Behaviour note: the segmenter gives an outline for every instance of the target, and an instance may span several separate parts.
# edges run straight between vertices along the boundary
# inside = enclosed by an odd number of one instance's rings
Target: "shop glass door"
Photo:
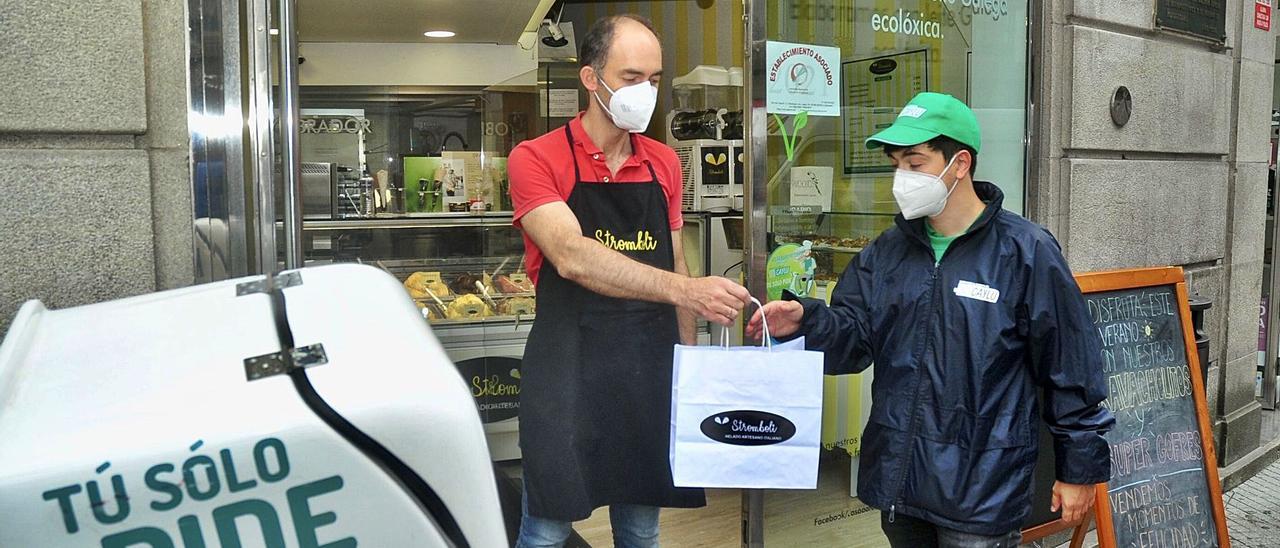
[[[827,300],[840,274],[860,250],[891,225],[898,210],[892,194],[893,169],[882,151],[865,149],[864,139],[892,123],[901,107],[917,93],[927,91],[949,93],[973,107],[982,128],[983,146],[974,178],[995,183],[1004,191],[1006,209],[1022,214],[1026,178],[1028,3],[955,0],[783,0],[751,2],[753,22],[764,22],[764,32],[755,31],[752,53],[765,58],[752,60],[753,101],[766,109],[766,139],[751,138],[751,152],[765,157],[751,183],[766,186],[752,194],[766,199],[751,208],[768,226],[751,228],[767,232],[764,248],[753,253],[752,264],[769,275],[752,279],[754,292],[776,299],[783,289]],[[857,500],[857,484],[861,436],[871,409],[872,369],[859,375],[825,376],[820,462],[817,490],[768,491],[763,494],[763,539],[767,546],[888,546],[880,528],[881,513]],[[806,97],[829,77],[837,92],[834,104]]]
[[[1274,257],[1276,238],[1275,207],[1275,195],[1277,188],[1277,153],[1280,140],[1280,86],[1273,89],[1273,102],[1269,135],[1271,148],[1266,199],[1266,220],[1265,224],[1263,278],[1260,304],[1258,353],[1255,394],[1264,409],[1274,411],[1277,406],[1277,356],[1276,349],[1280,339],[1271,327],[1277,324],[1273,296],[1276,284]],[[1280,39],[1277,39],[1277,50],[1280,51]]]
[[[525,273],[523,237],[513,225],[506,160],[517,144],[544,134],[553,121],[539,114],[539,91],[560,62],[539,59],[539,26],[550,3],[537,0],[514,0],[409,4],[384,0],[359,3],[323,1],[297,3],[296,34],[292,37],[297,43],[297,125],[290,127],[279,100],[269,150],[274,150],[273,177],[260,179],[258,195],[273,204],[277,267],[287,266],[290,247],[301,247],[302,267],[353,262],[382,270],[400,282],[421,316],[409,319],[429,326],[471,392],[485,432],[510,535],[519,521],[521,478],[519,435],[521,366],[525,339],[536,316],[537,296]],[[290,170],[296,172],[301,231],[295,239],[286,228],[285,188]],[[280,76],[272,78],[272,98],[287,94]],[[283,151],[296,146],[300,166],[290,166]]]
[[[735,33],[689,45],[689,28],[738,28],[742,6],[732,0],[605,3],[541,0],[484,0],[411,4],[386,0],[358,3],[330,0],[296,3],[296,34],[271,33],[256,21],[280,19],[275,0],[252,0],[249,11],[259,15],[245,38],[265,60],[272,61],[285,37],[297,40],[297,125],[287,125],[278,63],[259,63],[256,96],[265,115],[254,138],[255,199],[265,206],[259,222],[269,244],[263,270],[285,268],[295,244],[286,227],[285,185],[291,170],[296,172],[301,229],[295,241],[305,267],[354,262],[383,270],[400,281],[471,390],[483,423],[509,525],[518,524],[523,471],[520,447],[520,390],[525,342],[537,313],[537,295],[526,274],[523,236],[513,224],[506,159],[519,143],[559,130],[592,100],[580,90],[577,48],[596,17],[631,12],[654,18],[659,31],[677,37],[663,57],[671,76],[705,62],[715,64],[742,45],[728,42]],[[661,541],[667,545],[738,546],[742,520],[739,491],[720,490],[709,493],[707,508],[662,511]],[[612,541],[608,509],[601,508],[575,525],[569,546],[608,546]],[[655,112],[648,136],[666,141],[666,111]],[[568,43],[558,45],[544,19],[551,19]],[[300,166],[292,167],[286,152],[295,146]],[[670,77],[663,77],[664,98],[669,96]]]

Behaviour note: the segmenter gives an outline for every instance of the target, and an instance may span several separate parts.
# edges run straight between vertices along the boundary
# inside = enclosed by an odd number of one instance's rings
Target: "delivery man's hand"
[[[732,324],[746,304],[750,303],[750,293],[741,285],[726,278],[715,276],[684,278],[680,292],[682,296],[678,306],[692,311],[700,317],[715,323],[727,326]]]
[[[1052,504],[1051,511],[1062,510],[1062,519],[1069,523],[1074,523],[1082,519],[1093,506],[1095,499],[1095,485],[1082,485],[1072,484],[1056,481],[1052,490]]]
[[[761,339],[763,330],[761,318],[763,313],[767,321],[770,337],[784,337],[792,335],[799,329],[804,313],[803,306],[797,301],[773,301],[764,305],[762,309],[755,312],[748,324],[746,330],[748,338],[757,341]]]

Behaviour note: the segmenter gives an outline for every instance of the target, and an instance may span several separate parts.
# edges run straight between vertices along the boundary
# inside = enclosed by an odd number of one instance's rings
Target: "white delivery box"
[[[0,348],[0,548],[96,547],[113,548],[312,547],[507,546],[507,539],[483,429],[471,394],[397,279],[369,266],[335,265],[285,272],[268,282],[264,277],[244,278],[58,311],[31,300],[21,308]]]

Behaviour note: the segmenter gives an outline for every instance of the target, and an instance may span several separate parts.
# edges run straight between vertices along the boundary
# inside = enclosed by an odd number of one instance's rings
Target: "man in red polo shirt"
[[[571,522],[587,518],[596,507],[609,506],[616,547],[657,546],[659,507],[698,507],[706,504],[701,489],[674,488],[668,461],[669,427],[673,345],[694,343],[695,316],[728,326],[751,297],[740,285],[720,277],[688,278],[681,242],[681,171],[678,158],[671,148],[641,135],[652,117],[661,71],[661,47],[649,21],[637,15],[601,18],[582,40],[580,80],[591,98],[587,110],[564,127],[517,146],[508,162],[516,226],[524,231],[528,272],[537,285],[538,313],[527,342],[522,370],[521,433],[525,485],[524,514],[517,548],[562,545],[570,533]]]

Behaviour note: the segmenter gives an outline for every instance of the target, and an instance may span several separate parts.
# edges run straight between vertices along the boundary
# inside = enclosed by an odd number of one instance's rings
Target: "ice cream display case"
[[[533,286],[524,271],[523,257],[524,249],[521,234],[512,224],[510,213],[459,213],[400,217],[396,218],[305,222],[303,231],[306,262],[310,264],[355,262],[379,267],[401,280],[409,297],[417,304],[425,319],[438,329],[461,325],[525,322],[532,320],[536,310],[536,297]]]
[[[524,247],[521,232],[513,226],[511,212],[410,214],[396,217],[304,222],[303,241],[307,266],[331,263],[360,263],[382,268],[402,283],[407,299],[412,299],[471,390],[485,428],[492,459],[499,461],[518,460],[520,371],[524,345],[537,310],[536,292],[524,269]]]

